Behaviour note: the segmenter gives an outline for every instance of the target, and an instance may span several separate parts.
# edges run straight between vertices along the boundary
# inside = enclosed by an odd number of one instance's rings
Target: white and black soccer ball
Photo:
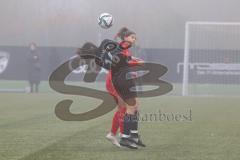
[[[102,13],[98,18],[98,23],[100,27],[106,29],[110,28],[113,24],[113,16],[111,14],[107,13]]]

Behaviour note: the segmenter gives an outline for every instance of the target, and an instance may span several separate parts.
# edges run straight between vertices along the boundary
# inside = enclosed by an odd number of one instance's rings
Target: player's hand
[[[143,65],[144,63],[144,61],[142,59],[135,57],[132,56],[132,58],[129,62],[130,65]]]

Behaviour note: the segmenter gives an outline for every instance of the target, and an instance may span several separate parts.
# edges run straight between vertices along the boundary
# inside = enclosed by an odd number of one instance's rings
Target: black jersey
[[[137,93],[130,90],[130,88],[135,87],[135,83],[133,79],[127,80],[127,73],[129,73],[131,68],[128,62],[130,59],[131,61],[131,57],[132,56],[124,54],[128,51],[127,49],[123,47],[123,45],[111,40],[109,40],[105,39],[101,44],[98,49],[98,57],[100,63],[98,63],[100,66],[110,71],[111,71],[112,77],[112,83],[115,89],[121,98],[124,100],[131,98],[135,98],[137,95]]]
[[[113,74],[114,73],[119,72],[119,71],[124,69],[125,71],[129,66],[128,61],[131,60],[131,56],[127,56],[123,54],[124,48],[122,48],[120,44],[117,42],[110,40],[106,39],[102,41],[102,42],[98,49],[97,56],[98,58],[96,59],[97,63],[98,64],[102,67],[108,70],[111,70]]]

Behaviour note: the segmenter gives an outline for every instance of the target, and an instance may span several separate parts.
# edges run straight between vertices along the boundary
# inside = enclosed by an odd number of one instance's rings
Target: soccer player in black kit
[[[123,123],[123,133],[120,140],[120,145],[126,147],[137,150],[138,146],[145,147],[145,146],[142,142],[138,133],[138,111],[137,92],[130,89],[135,87],[134,76],[136,77],[136,75],[131,75],[131,67],[137,65],[143,64],[143,62],[131,56],[131,55],[128,49],[135,43],[136,39],[136,34],[132,31],[124,27],[118,32],[117,36],[121,39],[120,43],[110,40],[104,40],[98,48],[96,62],[98,64],[104,68],[110,70],[112,75],[112,83],[115,89],[118,93],[120,97],[125,102],[126,108],[126,112],[124,116]],[[126,76],[130,74],[130,77]]]

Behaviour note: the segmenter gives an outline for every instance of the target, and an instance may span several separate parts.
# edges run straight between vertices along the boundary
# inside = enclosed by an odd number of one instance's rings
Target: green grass
[[[148,115],[151,113],[158,113],[159,110],[167,115],[175,114],[188,115],[191,108],[192,114],[192,121],[167,121],[167,120],[147,122],[143,121],[140,122],[140,130],[142,138],[148,147],[134,151],[126,149],[120,149],[113,146],[104,138],[111,125],[112,112],[93,120],[82,122],[69,122],[63,121],[57,118],[54,113],[55,104],[64,99],[69,98],[74,100],[71,110],[75,112],[82,112],[93,108],[101,101],[77,96],[70,96],[54,93],[26,94],[0,93],[0,160],[14,160],[18,159],[25,160],[82,160],[86,159],[121,160],[211,160],[238,160],[240,156],[239,147],[240,149],[240,123],[239,114],[240,110],[239,103],[239,97],[188,97],[166,96],[140,99],[141,115]]]
[[[240,85],[236,84],[189,84],[189,95],[195,95],[193,96],[204,95],[209,95],[224,96],[222,95],[229,96],[240,96]],[[23,89],[29,86],[27,81],[16,81],[0,80],[0,90],[3,89]],[[92,83],[76,82],[66,82],[66,84],[77,85],[82,86],[86,86],[93,88],[97,88],[103,90],[105,89],[105,82]],[[42,81],[40,84],[40,89],[39,87],[40,92],[45,93],[54,93],[54,92],[49,86],[49,85],[48,81]],[[172,85],[174,89],[167,95],[182,95],[182,84],[176,83]],[[148,89],[148,87],[145,88]]]

